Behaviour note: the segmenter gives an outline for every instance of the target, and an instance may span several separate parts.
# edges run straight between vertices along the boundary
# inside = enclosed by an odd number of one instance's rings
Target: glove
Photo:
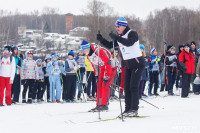
[[[173,62],[176,62],[177,60],[178,59],[173,59]]]
[[[42,79],[39,81],[43,83],[45,81]]]
[[[148,58],[148,62],[151,62],[151,60],[152,59]]]
[[[199,74],[196,74],[196,77],[199,77]]]
[[[20,58],[23,59],[23,55],[21,54],[20,53]]]
[[[76,67],[72,68],[76,71],[77,71],[78,67],[74,66]]]
[[[52,62],[52,66],[55,66],[55,64],[56,63]]]
[[[98,33],[96,37],[96,38],[98,41],[102,41],[103,39],[102,35],[99,33]]]
[[[120,93],[123,93],[124,89],[120,87]]]
[[[119,38],[119,36],[112,32],[108,35],[114,40],[118,40]]]
[[[107,82],[109,79],[109,77],[108,76],[104,76],[103,79],[103,81]]]

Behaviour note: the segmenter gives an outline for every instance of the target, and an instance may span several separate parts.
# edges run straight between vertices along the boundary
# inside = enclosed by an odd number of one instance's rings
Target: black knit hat
[[[10,53],[11,49],[11,46],[6,46],[5,45],[4,50],[8,50]]]
[[[174,45],[168,45],[167,48],[167,52],[172,46]]]
[[[184,45],[185,48],[186,46],[190,47],[190,44],[186,43]]]
[[[192,41],[191,44],[192,46],[192,44],[196,46],[196,45],[195,41]]]

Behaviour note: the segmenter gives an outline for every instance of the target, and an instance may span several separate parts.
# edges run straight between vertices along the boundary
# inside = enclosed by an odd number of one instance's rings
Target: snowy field
[[[98,120],[98,113],[92,113],[86,112],[91,108],[95,107],[95,102],[90,101],[86,103],[62,103],[32,104],[5,106],[0,108],[0,133],[94,133],[92,132],[99,133],[200,133],[200,95],[197,96],[193,94],[190,94],[189,98],[180,98],[180,96],[156,97],[152,96],[144,99],[159,107],[160,109],[154,107],[145,102],[140,100],[140,104],[139,115],[144,116],[151,116],[147,118],[127,118],[123,123],[120,119],[100,122],[93,122]],[[113,101],[115,102],[110,102],[109,112],[102,112],[100,113],[102,121],[104,119],[114,118],[120,114],[120,107],[118,101]],[[161,95],[163,96],[167,94],[167,92],[162,92]],[[124,101],[123,103],[123,110],[124,108]]]

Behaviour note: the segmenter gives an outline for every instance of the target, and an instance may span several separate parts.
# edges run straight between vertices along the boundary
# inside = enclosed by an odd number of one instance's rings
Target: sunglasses
[[[120,26],[115,26],[115,28],[120,28]]]

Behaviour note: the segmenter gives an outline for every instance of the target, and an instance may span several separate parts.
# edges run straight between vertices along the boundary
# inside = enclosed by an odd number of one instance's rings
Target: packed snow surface
[[[164,97],[168,92],[163,92],[157,97],[153,96],[143,99],[160,108],[158,109],[145,102],[140,99],[140,103],[139,116],[151,116],[146,118],[126,118],[123,123],[120,119],[98,122],[94,122],[99,120],[99,113],[92,113],[86,112],[95,106],[95,102],[89,101],[86,103],[54,103],[32,104],[21,104],[9,106],[0,107],[0,133],[94,133],[92,132],[99,133],[183,133],[200,133],[200,124],[199,126],[200,118],[200,95],[189,94],[189,98],[182,98],[179,96],[170,96]],[[101,120],[107,119],[114,118],[120,114],[120,105],[118,101],[110,102],[109,108],[109,112],[101,112],[100,114]],[[122,101],[123,110],[124,108],[124,101]]]

